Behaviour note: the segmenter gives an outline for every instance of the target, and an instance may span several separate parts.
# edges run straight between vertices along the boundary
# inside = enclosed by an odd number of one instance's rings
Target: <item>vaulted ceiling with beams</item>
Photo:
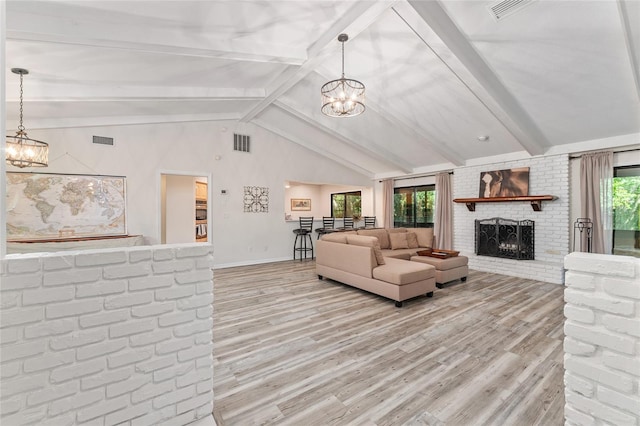
[[[426,172],[465,165],[482,158],[506,154],[542,155],[562,145],[640,133],[640,1],[630,0],[574,1],[547,0],[467,1],[346,1],[342,0],[298,1],[11,1],[6,1],[6,75],[7,129],[17,127],[19,94],[12,66],[31,70],[25,81],[25,111],[28,129],[221,120],[253,123],[368,176],[379,177]],[[340,33],[347,33],[350,39],[345,45],[345,76],[366,84],[366,113],[352,118],[329,118],[320,113],[320,88],[326,81],[341,77]]]

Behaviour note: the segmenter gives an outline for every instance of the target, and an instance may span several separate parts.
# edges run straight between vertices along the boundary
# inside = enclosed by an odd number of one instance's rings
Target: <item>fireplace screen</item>
[[[475,232],[476,254],[479,255],[521,260],[534,260],[534,221],[528,220],[517,221],[503,218],[492,218],[490,219],[475,220]]]

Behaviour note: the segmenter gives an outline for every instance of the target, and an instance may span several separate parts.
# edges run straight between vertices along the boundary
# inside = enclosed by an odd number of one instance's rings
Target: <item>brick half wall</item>
[[[212,313],[213,291],[213,248],[209,245],[180,245],[9,256],[2,260],[1,280],[0,355],[0,424],[61,425],[90,424],[111,425],[123,423],[135,426],[162,424],[184,425],[209,415],[213,409]]]
[[[604,255],[574,252],[565,257],[566,278],[565,301],[564,379],[565,387],[565,419],[567,425],[640,425],[640,260],[632,257]]]

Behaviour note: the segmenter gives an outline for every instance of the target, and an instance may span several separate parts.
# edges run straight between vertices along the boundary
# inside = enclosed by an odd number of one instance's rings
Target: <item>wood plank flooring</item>
[[[467,283],[456,281],[436,290],[433,298],[422,297],[408,301],[399,309],[391,301],[330,280],[318,281],[313,261],[291,261],[217,270],[214,274],[214,417],[219,426],[232,425],[563,425],[563,286],[471,270]]]

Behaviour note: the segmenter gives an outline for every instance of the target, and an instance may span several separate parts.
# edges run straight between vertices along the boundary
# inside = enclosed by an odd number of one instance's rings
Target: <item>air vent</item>
[[[109,137],[95,136],[93,136],[93,143],[96,144],[113,145],[114,143],[114,139]]]
[[[493,18],[497,21],[500,21],[509,16],[521,10],[535,1],[533,0],[504,0],[493,4],[489,6],[489,9]]]
[[[250,136],[237,134],[234,133],[234,151],[246,152],[250,152]]]

